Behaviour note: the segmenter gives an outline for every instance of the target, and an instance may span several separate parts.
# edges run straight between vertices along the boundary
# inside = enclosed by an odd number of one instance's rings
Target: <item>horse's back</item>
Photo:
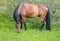
[[[37,9],[48,10],[47,6],[43,4],[30,4],[24,3],[26,4],[21,4],[22,6],[23,7],[28,10],[31,9]]]
[[[46,5],[40,4],[28,4],[24,3],[26,4],[21,4],[20,7],[20,14],[28,17],[35,17],[39,15],[40,13],[44,13],[47,12],[48,9]]]
[[[24,15],[28,17],[34,17],[38,16],[39,12],[38,14],[38,6],[34,4],[22,4],[24,5],[20,6],[20,14],[23,15]]]

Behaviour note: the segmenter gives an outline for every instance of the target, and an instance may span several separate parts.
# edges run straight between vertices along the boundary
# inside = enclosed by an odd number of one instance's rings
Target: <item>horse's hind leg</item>
[[[40,27],[40,29],[41,31],[44,26],[44,22],[41,22]]]
[[[40,30],[42,30],[43,26],[44,27],[45,15],[42,15],[41,18]]]

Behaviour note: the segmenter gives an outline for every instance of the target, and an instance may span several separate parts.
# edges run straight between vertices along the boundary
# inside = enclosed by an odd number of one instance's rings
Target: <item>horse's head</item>
[[[18,33],[20,32],[20,26],[21,28],[20,24],[16,24],[16,28]]]

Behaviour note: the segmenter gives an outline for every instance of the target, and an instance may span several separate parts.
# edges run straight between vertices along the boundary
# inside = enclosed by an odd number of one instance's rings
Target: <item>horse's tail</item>
[[[13,16],[14,20],[15,20],[16,24],[20,24],[20,15],[18,13],[19,4],[15,9]]]
[[[46,17],[46,28],[47,30],[51,30],[50,25],[50,9],[48,5],[47,8],[48,6],[48,11]]]

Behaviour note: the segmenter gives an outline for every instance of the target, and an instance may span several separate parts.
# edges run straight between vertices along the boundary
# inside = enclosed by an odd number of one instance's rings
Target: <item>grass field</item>
[[[27,19],[27,24],[26,22],[27,26],[27,31],[23,30],[25,29],[23,28],[20,33],[17,33],[15,26],[15,23],[11,15],[2,13],[0,13],[0,41],[60,41],[60,28],[58,20],[57,22],[53,21],[55,22],[51,22],[51,29],[53,30],[49,31],[46,31],[46,27],[45,26],[42,31],[41,33],[39,29],[40,23],[39,18],[29,19]],[[37,21],[38,21],[38,22],[37,23]]]

